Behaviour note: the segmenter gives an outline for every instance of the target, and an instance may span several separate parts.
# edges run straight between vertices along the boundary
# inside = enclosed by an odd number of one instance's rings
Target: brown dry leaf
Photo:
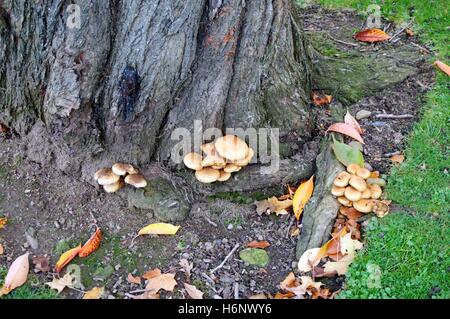
[[[1,243],[0,245],[0,255],[3,255],[4,251],[3,245]]]
[[[330,104],[332,100],[332,96],[331,95],[327,95],[316,91],[313,91],[311,97],[311,98],[313,102],[316,106],[321,106]]]
[[[315,289],[320,289],[321,285],[322,286],[324,285],[320,282],[315,282],[311,277],[307,276],[301,276],[300,278],[301,284],[304,288],[308,290]]]
[[[3,286],[0,292],[0,296],[8,294],[11,291],[23,285],[26,281],[28,277],[29,267],[29,253],[26,253],[16,258],[9,268],[6,277],[5,277]]]
[[[69,250],[62,254],[55,266],[55,269],[58,274],[72,259],[73,259],[77,256],[80,251],[82,246],[81,247],[81,243],[79,246]]]
[[[261,293],[253,295],[249,297],[247,298],[249,299],[268,299],[268,298],[264,293]]]
[[[203,299],[203,292],[202,292],[193,285],[192,285],[185,283],[184,282],[184,287],[188,295],[193,299]]]
[[[411,37],[412,36],[414,36],[414,31],[412,29],[408,28],[406,28],[405,31],[406,34]]]
[[[62,292],[63,291],[65,287],[73,287],[75,278],[72,274],[68,272],[61,278],[56,278],[55,276],[51,282],[44,283],[47,285],[51,288],[57,290],[58,294]]]
[[[361,143],[365,144],[360,134],[357,129],[353,126],[346,123],[335,123],[331,125],[330,126],[326,132],[332,131],[349,136]]]
[[[0,133],[8,133],[10,130],[10,128],[6,125],[0,122]]]
[[[101,299],[104,293],[104,287],[94,287],[94,288],[90,290],[85,293],[82,299]]]
[[[188,263],[190,262],[186,259],[181,259],[179,263],[179,264],[182,268],[187,278],[188,279],[189,279],[191,275],[191,271],[193,268],[193,263]]]
[[[296,281],[295,274],[292,272],[290,272],[286,278],[280,283],[280,288],[283,290],[287,290],[290,288],[298,286],[298,282]]]
[[[32,262],[34,265],[34,272],[38,273],[39,272],[49,272],[50,270],[50,257],[47,255],[43,255],[45,256],[35,256],[32,258]]]
[[[246,247],[255,248],[262,248],[262,249],[266,248],[270,246],[270,243],[266,241],[257,241],[255,240],[246,245],[248,246]]]
[[[438,60],[434,62],[434,65],[440,69],[440,70],[444,72],[448,75],[450,76],[450,66],[449,66],[441,61]]]
[[[329,289],[327,288],[321,288],[317,289],[313,288],[311,291],[312,295],[311,299],[316,299],[320,298],[325,299],[330,299],[331,293]]]
[[[173,291],[177,283],[174,278],[176,274],[167,273],[169,274],[162,274],[158,276],[148,279],[148,281],[146,286],[146,290],[155,293],[162,289],[168,291]]]
[[[370,42],[368,43],[381,42],[390,39],[390,36],[383,31],[384,30],[376,29],[367,29],[356,33],[353,37],[357,40],[363,42]]]
[[[405,160],[405,156],[402,154],[396,154],[398,155],[393,155],[390,159],[392,162],[397,163],[401,163]]]
[[[144,292],[143,294],[134,296],[133,295],[132,299],[160,299],[160,295],[156,293],[148,292]]]
[[[143,276],[142,274],[142,278],[146,279],[148,280],[161,275],[161,270],[157,268],[154,269],[149,271],[147,271]]]
[[[348,218],[348,219],[353,220],[357,220],[363,216],[365,214],[361,213],[354,208],[353,207],[349,207],[341,206],[340,209],[340,213]]]
[[[277,292],[274,297],[274,299],[290,299],[295,296],[295,294],[291,292],[289,292],[285,293]]]
[[[127,281],[128,283],[140,285],[141,283],[141,278],[138,276],[133,276],[130,272],[127,277]]]
[[[2,229],[6,226],[7,222],[7,218],[5,217],[0,217],[0,229]]]
[[[294,214],[298,221],[303,211],[304,207],[311,197],[313,193],[314,187],[314,174],[310,179],[300,184],[300,185],[295,192],[292,202]]]
[[[267,214],[273,213],[274,212],[278,215],[284,214],[288,214],[289,213],[285,210],[288,208],[292,206],[292,200],[287,200],[281,201],[276,198],[276,197],[272,197],[265,200],[255,202],[256,208],[258,215]]]
[[[349,125],[353,127],[357,130],[358,133],[363,134],[363,131],[360,126],[357,120],[347,111],[347,112],[344,118],[344,122]]]
[[[344,236],[347,232],[347,228],[345,227],[337,233],[336,234],[332,234],[332,239],[331,239],[320,248],[315,257],[316,259],[312,261],[317,264],[320,260],[322,258],[327,256],[331,254],[337,254],[340,250],[339,245],[340,247],[340,241],[339,239]],[[337,259],[340,256],[336,256]]]

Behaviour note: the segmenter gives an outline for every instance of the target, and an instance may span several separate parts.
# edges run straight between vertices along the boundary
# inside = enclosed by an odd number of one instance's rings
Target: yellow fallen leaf
[[[297,221],[300,217],[305,205],[311,197],[314,189],[314,184],[313,180],[314,176],[312,176],[309,180],[301,184],[297,189],[294,195],[293,200],[293,210]]]
[[[154,294],[155,294],[161,289],[168,291],[173,291],[174,287],[178,284],[177,283],[174,278],[176,274],[167,273],[169,274],[162,274],[158,276],[148,279],[148,281],[146,287],[146,291],[150,292]]]
[[[56,278],[55,276],[51,282],[44,283],[47,285],[51,288],[57,290],[58,294],[62,292],[63,291],[65,287],[73,287],[75,278],[71,273],[67,272],[62,278]]]
[[[79,246],[69,250],[62,254],[55,266],[55,269],[58,274],[72,259],[73,259],[77,256],[80,251],[82,247],[81,244]]]
[[[0,229],[3,229],[5,226],[7,222],[7,218],[5,217],[1,217],[0,220]]]
[[[186,283],[184,283],[184,286],[187,293],[192,299],[203,299],[203,292],[202,292],[193,285],[190,285]]]
[[[138,234],[141,235],[149,234],[162,235],[175,235],[180,227],[181,226],[175,226],[171,224],[165,223],[155,223],[146,226],[140,230],[139,230]]]
[[[94,287],[94,288],[90,290],[85,293],[82,299],[101,299],[101,298],[104,293],[104,287]]]
[[[324,274],[327,275],[331,275],[335,274],[340,275],[344,275],[347,271],[349,266],[353,261],[355,257],[355,254],[348,254],[338,261],[335,262],[329,261],[324,265]]]

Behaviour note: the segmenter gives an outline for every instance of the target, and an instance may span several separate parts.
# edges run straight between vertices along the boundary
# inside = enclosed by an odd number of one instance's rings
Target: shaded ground
[[[49,254],[53,264],[65,249],[84,241],[90,236],[95,219],[106,235],[100,250],[83,260],[76,259],[74,263],[81,265],[83,282],[86,289],[106,285],[107,295],[111,298],[121,298],[131,290],[141,288],[126,282],[127,273],[139,275],[152,268],[159,267],[165,272],[178,268],[179,259],[184,258],[194,263],[192,282],[210,298],[233,298],[235,294],[235,283],[239,283],[238,294],[241,298],[261,292],[276,293],[279,282],[291,271],[296,271],[295,248],[295,238],[287,236],[290,217],[258,216],[251,204],[256,198],[233,194],[227,196],[227,200],[215,199],[194,206],[188,219],[184,223],[175,237],[141,237],[131,246],[132,239],[138,229],[154,221],[150,212],[130,208],[120,196],[107,194],[89,185],[76,181],[54,169],[29,162],[24,158],[26,147],[16,138],[0,138],[0,216],[5,215],[10,219],[7,227],[0,231],[0,243],[5,247],[5,254],[0,257],[0,265],[9,265],[12,259],[27,250],[37,255]],[[402,149],[405,137],[419,114],[419,96],[432,85],[433,78],[429,68],[419,66],[417,73],[401,83],[385,89],[348,107],[352,115],[363,109],[373,113],[360,122],[365,130],[365,158],[375,168],[386,174],[391,166],[389,157],[383,154]],[[361,27],[362,22],[353,11],[336,12],[312,7],[305,12],[305,28],[310,31],[325,28],[329,31],[341,30],[345,34],[350,34]],[[208,271],[219,265],[237,242],[242,249],[251,240],[267,240],[272,244],[267,250],[271,261],[265,269],[246,265],[235,253],[212,277]],[[320,135],[332,123],[342,104],[336,100],[331,106],[317,109]],[[321,54],[330,55],[355,49],[351,46],[342,45],[330,39],[327,45],[329,51]],[[396,120],[376,119],[375,114],[384,112],[398,114],[411,114],[411,118]],[[383,46],[400,46],[410,40],[402,36],[395,44],[378,46],[361,45],[362,51],[383,50]],[[38,249],[30,248],[25,235],[32,227],[35,232],[32,236],[38,243]],[[342,279],[333,283],[333,290],[339,289]],[[80,297],[79,292],[67,292],[69,297]],[[48,281],[52,276],[39,275],[42,282]],[[175,292],[174,297],[181,297],[180,292]],[[324,47],[322,42],[319,50]]]

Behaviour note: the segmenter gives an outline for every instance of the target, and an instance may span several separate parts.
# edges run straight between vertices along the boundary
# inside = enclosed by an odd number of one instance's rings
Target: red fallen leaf
[[[390,36],[383,31],[384,30],[376,29],[367,29],[357,33],[352,37],[357,40],[363,42],[370,42],[368,43],[381,42],[390,39]]]
[[[83,246],[79,252],[79,257],[82,257],[80,258],[86,257],[96,250],[97,250],[100,245],[102,238],[102,233],[100,229],[101,228],[97,228],[93,235],[91,237]]]
[[[351,137],[363,144],[365,144],[359,132],[352,126],[348,124],[344,123],[334,123],[327,129],[326,134],[327,132],[332,131],[340,133]]]
[[[262,248],[262,249],[266,248],[270,246],[270,243],[266,241],[255,241],[255,240],[251,242],[247,245],[247,247],[254,248]]]
[[[317,106],[321,106],[325,105],[330,104],[332,100],[332,96],[330,95],[325,95],[325,94],[314,91],[313,91],[311,96],[313,103]]]
[[[58,274],[71,260],[77,256],[81,249],[81,243],[79,246],[69,250],[62,254],[55,266],[55,269]]]
[[[441,61],[438,60],[434,62],[434,65],[444,72],[448,75],[450,76],[450,66],[449,66]]]
[[[358,132],[358,133],[363,134],[363,131],[360,126],[357,120],[347,111],[347,112],[344,118],[344,122],[349,125],[354,127]]]

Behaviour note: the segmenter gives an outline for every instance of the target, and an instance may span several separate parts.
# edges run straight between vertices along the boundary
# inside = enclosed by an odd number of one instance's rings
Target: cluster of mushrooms
[[[387,204],[380,200],[382,193],[381,187],[377,184],[369,183],[368,179],[370,178],[371,172],[367,169],[356,164],[351,164],[347,166],[346,171],[339,173],[333,183],[333,186],[331,191],[332,195],[336,196],[340,204],[347,207],[352,207],[362,213],[368,213],[372,212],[376,213],[378,217],[382,217],[388,213],[388,209]]]
[[[230,178],[232,173],[237,172],[247,165],[248,165],[254,155],[254,150],[247,145],[246,142],[234,135],[225,135],[210,143],[201,145],[201,149],[205,156],[197,153],[190,153],[185,156],[183,160],[184,164],[190,169],[195,170],[195,175],[197,180],[203,183],[212,183],[218,181],[222,182],[226,181]]]
[[[101,168],[94,174],[94,178],[98,184],[103,186],[104,190],[108,193],[112,193],[116,192],[126,185],[125,183],[138,188],[142,188],[147,186],[147,182],[143,176],[139,174],[138,170],[129,164],[123,163],[116,163],[110,168]]]

